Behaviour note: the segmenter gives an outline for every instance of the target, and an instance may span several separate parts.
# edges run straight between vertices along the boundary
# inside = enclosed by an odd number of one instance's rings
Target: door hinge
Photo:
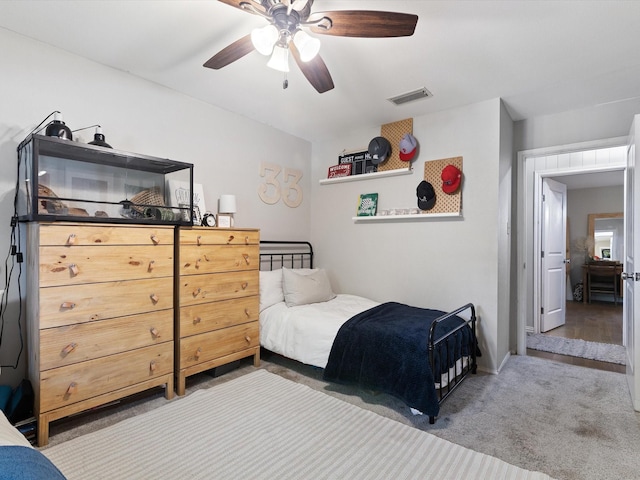
[[[544,313],[544,307],[541,307],[541,312],[540,312],[542,316]]]
[[[544,193],[542,196],[542,201],[544,202],[546,199],[546,197]]]
[[[541,258],[544,258],[545,256],[545,252],[543,251],[541,251]]]

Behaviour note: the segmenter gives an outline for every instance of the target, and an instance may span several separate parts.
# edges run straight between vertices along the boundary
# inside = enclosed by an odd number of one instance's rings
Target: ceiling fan
[[[363,37],[372,38],[413,36],[418,19],[417,15],[393,12],[358,10],[350,10],[319,12],[311,13],[313,0],[218,0],[223,3],[262,17],[269,22],[267,26],[255,29],[249,34],[230,44],[203,64],[208,68],[219,69],[241,58],[254,50],[266,55],[270,55],[268,66],[284,72],[288,72],[288,57],[290,53],[306,78],[319,93],[323,93],[334,88],[333,80],[326,65],[318,53],[320,41],[306,32],[307,29],[315,34],[351,37]],[[283,87],[287,87],[286,78]]]

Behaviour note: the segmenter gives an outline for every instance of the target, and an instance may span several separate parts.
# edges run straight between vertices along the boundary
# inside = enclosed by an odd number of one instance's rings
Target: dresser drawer
[[[205,228],[207,227],[196,228],[179,228],[179,242],[181,246],[190,245],[259,245],[259,230],[240,230],[223,228],[219,229]]]
[[[258,322],[254,322],[245,324],[213,331],[180,339],[180,368],[183,369],[196,364],[209,361],[223,356],[242,351],[249,348],[259,346],[259,327]]]
[[[119,353],[165,342],[173,342],[173,309],[156,312],[72,325],[41,330],[40,335],[40,370],[46,370]]]
[[[173,308],[173,278],[167,278],[100,283],[80,285],[40,288],[39,319],[41,329],[149,312]]]
[[[107,392],[112,392],[125,387],[157,377],[169,374],[173,371],[173,345],[170,341],[162,344],[144,348],[41,372],[40,397],[40,413],[82,401]]]
[[[40,245],[76,246],[87,245],[173,245],[174,237],[174,228],[158,226],[139,226],[131,227],[102,224],[96,225],[55,223],[57,224],[39,224]]]
[[[180,265],[180,275],[198,274],[224,272],[248,270],[257,270],[259,267],[259,247],[255,245],[246,246],[242,245],[225,246],[219,245],[183,245],[180,249],[179,263]]]
[[[180,336],[184,337],[254,321],[258,321],[259,315],[259,297],[253,296],[202,304],[193,306],[180,308]]]
[[[168,277],[173,276],[174,260],[173,245],[144,246],[138,245],[117,246],[83,246],[71,247],[49,246],[41,247],[39,251],[40,255],[39,266],[40,286],[69,285],[133,279]]]
[[[221,274],[208,274],[184,276],[180,277],[180,282],[179,301],[181,306],[190,306],[215,301],[259,295],[259,272],[256,270],[249,271],[233,272]]]

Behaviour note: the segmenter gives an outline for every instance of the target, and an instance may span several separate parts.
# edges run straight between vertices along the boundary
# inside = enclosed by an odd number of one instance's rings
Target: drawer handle
[[[159,299],[159,297],[154,293],[150,295],[150,298],[154,304],[158,303]]]
[[[149,263],[148,268],[148,272],[152,272],[155,267],[155,260],[151,260]]]
[[[152,360],[150,363],[150,364],[149,368],[151,372],[155,372],[155,371],[157,368],[157,364],[155,360]]]
[[[250,313],[248,308],[246,308],[245,307],[244,312],[247,317],[250,317]]]
[[[70,234],[67,240],[67,245],[74,245],[76,242],[76,235],[74,234]]]
[[[245,236],[245,245],[249,245],[249,236]]]
[[[159,239],[156,234],[152,234],[150,237],[150,238],[154,245],[157,245],[159,243]]]
[[[71,309],[75,308],[76,304],[72,302],[63,302],[60,308],[63,309]]]
[[[197,289],[193,291],[192,295],[194,296],[192,297],[197,297],[200,293],[201,292],[201,288],[197,288]]]
[[[160,338],[161,336],[158,331],[157,328],[153,327],[151,327],[150,330],[151,333],[154,338]]]
[[[234,239],[235,238],[234,235],[230,235],[227,243],[231,243]]]
[[[245,338],[246,342],[250,344],[251,342],[251,337],[249,336],[245,336]]]
[[[246,264],[249,265],[250,265],[249,255],[247,254],[243,254],[243,258],[244,258]]]
[[[77,392],[77,383],[75,382],[71,382],[68,387],[66,392],[66,396],[68,397]]]
[[[199,347],[196,351],[194,355],[195,360],[199,360],[200,356],[202,352],[202,349]]]
[[[204,258],[206,262],[209,262],[210,261],[207,255],[205,253]]]
[[[197,237],[197,245],[199,246],[201,245],[201,241],[202,237],[203,236],[199,235]]]
[[[74,276],[78,275],[79,271],[77,265],[75,264],[70,264],[69,266],[69,270],[70,270],[72,275]]]
[[[195,317],[193,320],[193,324],[196,325],[200,323],[201,323],[201,317]]]
[[[248,282],[243,282],[241,285],[242,289],[245,290],[248,286]]]
[[[200,268],[200,265],[201,259],[197,259],[199,260],[196,260],[195,264],[195,268],[198,269]]]
[[[62,349],[61,354],[62,357],[66,357],[68,354],[72,352],[76,349],[77,345],[76,343],[71,343]]]

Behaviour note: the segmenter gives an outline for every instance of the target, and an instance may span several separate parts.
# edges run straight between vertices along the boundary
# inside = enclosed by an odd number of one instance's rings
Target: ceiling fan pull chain
[[[288,81],[286,72],[285,71],[283,77],[284,75],[283,84],[282,82],[283,89],[287,89],[288,87]]]

